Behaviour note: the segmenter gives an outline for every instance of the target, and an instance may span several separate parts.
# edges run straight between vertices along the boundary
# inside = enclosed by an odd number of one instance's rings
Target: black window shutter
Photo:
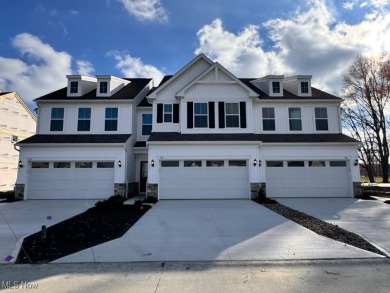
[[[215,106],[214,102],[210,102],[208,103],[209,117],[208,115],[209,121],[209,128],[215,128]]]
[[[224,102],[218,102],[219,118],[219,128],[225,128],[225,111]]]
[[[173,123],[179,123],[179,104],[173,104]]]
[[[246,103],[244,102],[240,102],[240,127],[242,128],[246,128]]]
[[[163,104],[157,104],[157,123],[162,123],[163,121]]]
[[[193,128],[193,102],[187,102],[187,128]]]

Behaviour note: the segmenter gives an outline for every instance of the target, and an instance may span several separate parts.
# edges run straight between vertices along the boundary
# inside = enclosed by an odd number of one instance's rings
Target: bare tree
[[[373,171],[375,163],[379,162],[381,167],[383,182],[388,183],[388,178],[389,148],[387,134],[387,130],[389,123],[388,111],[390,106],[390,60],[379,60],[358,56],[344,77],[344,81],[342,91],[342,95],[345,99],[346,110],[344,116],[344,123],[354,137],[361,141],[362,146],[359,152],[360,159],[369,174],[371,173],[370,180],[373,180]]]

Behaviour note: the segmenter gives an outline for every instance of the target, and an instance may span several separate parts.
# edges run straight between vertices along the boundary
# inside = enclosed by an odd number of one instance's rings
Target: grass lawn
[[[369,183],[369,180],[367,176],[361,176],[361,182],[364,183]],[[381,183],[383,182],[382,177],[376,176],[378,177],[374,177],[375,183]],[[389,176],[389,180],[390,182],[390,178]]]

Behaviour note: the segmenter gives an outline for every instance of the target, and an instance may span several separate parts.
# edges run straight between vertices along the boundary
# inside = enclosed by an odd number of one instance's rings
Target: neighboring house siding
[[[0,93],[0,191],[13,190],[16,181],[18,169],[19,156],[19,152],[14,149],[13,141],[13,137],[17,136],[19,141],[29,137],[35,133],[36,127],[36,117],[28,110],[25,108],[27,107],[15,91],[10,93]]]

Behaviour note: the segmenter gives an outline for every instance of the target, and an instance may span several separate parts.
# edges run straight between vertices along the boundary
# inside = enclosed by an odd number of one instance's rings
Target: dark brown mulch
[[[281,204],[274,200],[266,198],[267,199],[255,199],[254,201],[261,204],[267,208],[300,225],[322,236],[344,243],[375,253],[386,256],[383,252],[378,249],[358,235],[354,233],[341,228],[336,225],[331,224],[301,212],[285,206]]]
[[[24,249],[20,250],[15,263],[21,264],[26,263],[46,263],[91,247],[123,236],[151,207],[147,205],[123,205],[112,208],[91,208],[85,212],[54,225],[46,229],[46,239],[42,239],[40,231],[25,238],[22,245]]]

